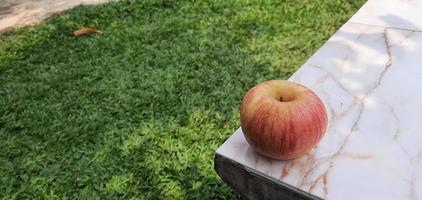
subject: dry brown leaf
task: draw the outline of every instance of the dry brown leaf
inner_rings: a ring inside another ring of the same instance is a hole
[[[82,28],[80,29],[73,32],[73,33],[75,37],[78,37],[90,34],[97,33],[101,34],[102,32],[98,30],[90,28]]]

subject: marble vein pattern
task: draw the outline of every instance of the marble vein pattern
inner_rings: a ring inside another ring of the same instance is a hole
[[[366,3],[348,22],[379,26],[411,30],[422,31],[422,0],[370,0],[366,2]]]
[[[316,92],[324,102],[329,115],[329,126],[325,135],[318,145],[307,155],[291,161],[278,161],[263,157],[251,150],[239,128],[217,151],[217,153],[300,189],[325,199],[406,199],[413,200],[422,199],[422,32],[350,23],[345,23],[289,80],[306,85]]]

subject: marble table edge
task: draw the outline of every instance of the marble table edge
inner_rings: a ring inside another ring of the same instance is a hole
[[[269,176],[248,166],[242,164],[221,154],[216,151],[214,158],[214,166],[215,170],[220,177],[236,191],[243,197],[254,199],[279,199],[281,196],[287,199],[304,200],[322,200],[322,198],[298,188],[291,185],[283,181]],[[242,191],[246,191],[238,181],[239,178],[243,180],[242,182],[248,182],[253,180],[253,184],[248,183],[242,185],[248,187],[249,187],[249,194],[240,193]],[[226,170],[232,168],[236,169],[236,172]]]

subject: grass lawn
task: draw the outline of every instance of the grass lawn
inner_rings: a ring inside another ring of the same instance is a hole
[[[246,0],[178,1],[164,0],[122,1],[97,6],[79,7],[56,16],[37,26],[20,29],[0,36],[0,199],[237,199],[236,195],[219,178],[213,170],[213,152],[239,125],[239,105],[245,91],[258,82],[269,79],[286,79],[314,52],[362,5],[363,1],[329,0]],[[102,29],[104,34],[75,39],[71,34],[73,30],[86,26]]]

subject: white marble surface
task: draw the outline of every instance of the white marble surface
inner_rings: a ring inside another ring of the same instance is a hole
[[[291,185],[325,199],[377,199],[388,200],[407,199],[411,200],[422,199],[422,32],[366,25],[348,22],[335,33],[289,80],[304,84],[314,90],[323,100],[329,113],[329,127],[321,142],[307,155],[293,161],[277,161],[262,157],[251,150],[239,128],[218,150],[217,153],[257,170]]]
[[[422,31],[422,0],[369,0],[350,20],[349,22],[358,23],[388,27]]]

